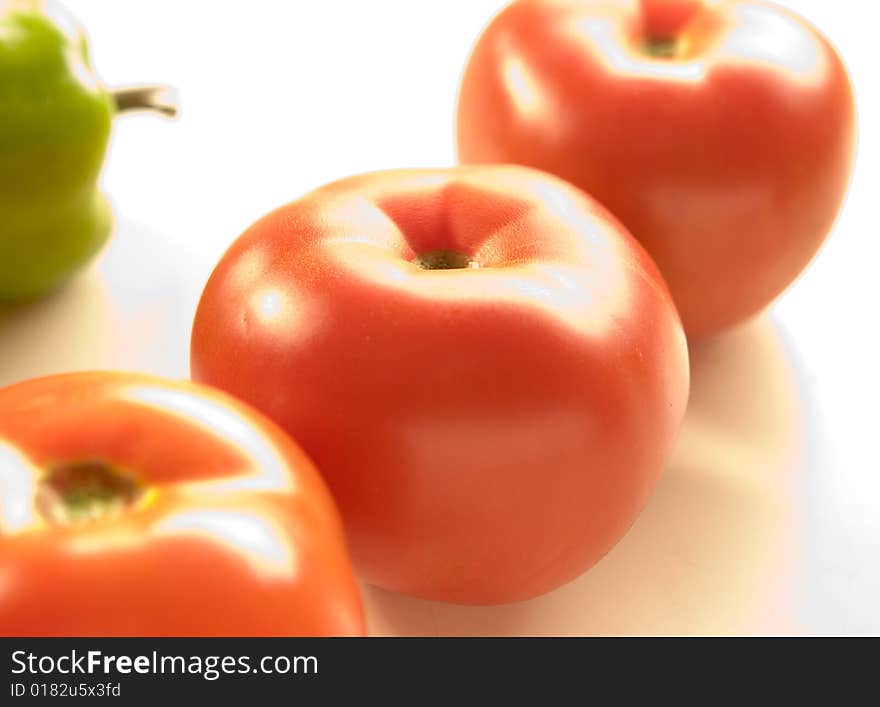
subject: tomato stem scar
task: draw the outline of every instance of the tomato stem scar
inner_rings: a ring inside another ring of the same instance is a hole
[[[51,524],[64,525],[103,518],[117,514],[134,504],[143,492],[134,478],[100,461],[79,461],[53,466],[39,482],[35,500],[36,511]]]
[[[416,262],[422,268],[428,270],[437,270],[478,268],[479,264],[468,255],[456,251],[446,250],[435,250],[423,253],[417,256]]]
[[[674,38],[646,38],[642,45],[644,52],[653,57],[660,58],[673,58],[678,54],[679,42]]]

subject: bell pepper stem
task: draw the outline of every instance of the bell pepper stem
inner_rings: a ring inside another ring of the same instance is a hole
[[[175,91],[171,87],[154,85],[117,88],[111,92],[116,105],[117,113],[126,113],[140,111],[147,111],[171,118],[177,117],[179,113],[179,105]]]

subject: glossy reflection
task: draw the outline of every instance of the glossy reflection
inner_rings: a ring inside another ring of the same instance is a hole
[[[820,82],[824,77],[825,65],[817,43],[800,23],[772,8],[749,4],[742,4],[734,7],[732,11],[736,20],[723,42],[723,50],[746,61],[762,63],[769,67],[786,71],[791,76],[799,76],[805,80]]]
[[[540,118],[548,108],[549,98],[546,96],[539,80],[534,77],[530,68],[522,59],[513,56],[506,61],[502,69],[503,79],[511,99],[515,104],[517,109],[527,121],[530,118]]]
[[[188,391],[148,385],[132,385],[120,394],[122,398],[136,404],[153,408],[159,413],[178,416],[182,422],[196,425],[206,433],[239,451],[246,462],[236,476],[188,484],[202,491],[222,493],[233,491],[292,490],[294,482],[277,448],[261,434],[255,434],[252,424],[229,406],[194,395]]]
[[[34,480],[35,468],[21,452],[11,445],[0,440],[0,537],[20,531],[35,522],[34,498],[35,494]]]
[[[196,538],[204,540],[212,545],[218,545],[247,562],[259,575],[292,578],[297,572],[297,563],[291,543],[282,530],[274,525],[270,516],[262,516],[254,512],[224,509],[200,509],[180,510],[164,518],[148,531],[153,537]]]
[[[259,292],[255,295],[253,308],[257,313],[262,322],[266,324],[277,321],[288,307],[289,303],[285,293],[276,288],[267,288],[266,290]]]

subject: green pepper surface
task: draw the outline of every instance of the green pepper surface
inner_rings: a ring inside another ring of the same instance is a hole
[[[35,0],[0,0],[0,301],[26,301],[58,287],[100,250],[110,235],[113,219],[110,207],[98,184],[115,114],[124,110],[147,109],[174,116],[177,107],[160,101],[161,86],[110,91],[95,77],[85,35],[74,20],[56,5]]]
[[[115,107],[112,95],[98,82],[91,68],[85,37],[80,31],[67,29],[32,2],[11,2],[0,8],[0,300],[29,299],[58,286],[102,247],[111,232],[112,213],[97,184],[106,151]]]

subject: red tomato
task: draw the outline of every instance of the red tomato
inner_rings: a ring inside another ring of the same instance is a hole
[[[568,581],[592,565],[624,534],[647,499],[669,453],[688,395],[687,353],[679,321],[661,277],[649,257],[602,207],[560,180],[526,168],[482,167],[381,173],[347,179],[319,190],[260,219],[234,244],[213,273],[197,310],[192,341],[192,374],[247,399],[293,433],[320,466],[343,512],[356,562],[369,582],[420,597],[464,603],[500,603],[538,595]]]
[[[361,603],[346,551],[343,529],[328,491],[307,457],[273,424],[238,401],[202,386],[171,382],[137,374],[95,372],[36,379],[0,391],[0,636],[153,636],[362,634],[364,626]]]
[[[618,216],[654,258],[667,280],[688,334],[708,333],[745,319],[768,305],[809,263],[830,230],[848,185],[854,151],[855,125],[853,97],[846,70],[825,38],[784,9],[760,2],[722,0],[712,4],[695,0],[552,0],[525,0],[512,4],[494,20],[478,42],[466,68],[459,100],[457,135],[459,157],[463,163],[508,162],[533,166],[559,175],[593,195]]]

